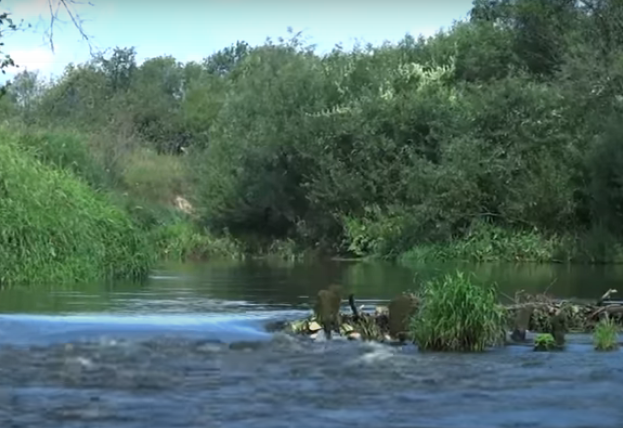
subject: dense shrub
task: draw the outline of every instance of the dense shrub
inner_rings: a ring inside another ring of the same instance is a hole
[[[33,137],[39,158],[73,170],[92,184],[108,181],[114,189],[167,205],[170,193],[183,193],[194,204],[196,229],[270,247],[272,242],[289,242],[288,247],[323,249],[333,252],[391,257],[403,254],[483,259],[608,262],[621,261],[621,161],[623,71],[622,4],[613,1],[585,2],[534,0],[474,2],[470,18],[428,38],[408,36],[397,42],[318,54],[300,33],[252,47],[241,41],[205,59],[184,64],[167,55],[137,64],[134,48],[117,48],[82,65],[68,67],[59,79],[45,84],[32,73],[19,74],[0,107],[2,115],[33,127],[61,126],[95,135],[115,135],[109,142],[141,141],[142,150],[94,149],[95,153],[115,153],[106,163],[104,178],[80,149]]]

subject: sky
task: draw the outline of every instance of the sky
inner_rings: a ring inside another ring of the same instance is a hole
[[[295,32],[302,31],[307,41],[317,45],[318,52],[327,51],[339,42],[349,49],[356,41],[377,44],[386,40],[398,42],[406,33],[430,35],[442,27],[450,27],[455,20],[465,19],[473,0],[446,0],[439,2],[420,0],[338,0],[180,0],[172,1],[154,0],[90,0],[91,5],[84,3],[74,7],[83,21],[83,27],[90,39],[91,47],[96,51],[110,51],[115,47],[135,47],[139,63],[146,59],[164,55],[171,55],[183,62],[200,60],[240,39],[252,45],[262,44],[266,38],[288,37],[287,28],[292,27]],[[30,24],[30,28],[3,35],[4,52],[10,54],[20,68],[9,70],[1,80],[5,80],[22,70],[39,71],[43,77],[59,76],[69,62],[82,63],[90,58],[89,44],[84,42],[65,11],[61,11],[54,27],[54,53],[46,36],[50,21],[49,0],[0,0],[0,11],[9,11],[14,20]],[[54,5],[60,0],[50,0]]]

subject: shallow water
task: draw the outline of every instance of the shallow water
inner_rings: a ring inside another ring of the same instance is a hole
[[[157,271],[146,284],[93,285],[74,289],[24,290],[2,290],[0,294],[0,427],[95,427],[99,428],[188,427],[428,427],[620,427],[623,409],[619,404],[623,391],[623,352],[597,353],[592,350],[590,335],[570,336],[566,352],[535,353],[527,346],[514,346],[477,355],[419,353],[414,346],[396,347],[336,340],[324,343],[267,331],[266,326],[274,321],[305,316],[309,311],[309,296],[330,283],[343,283],[368,306],[388,298],[400,290],[417,286],[411,282],[415,272],[386,265],[331,264],[310,266],[214,263],[196,266],[174,266]],[[573,274],[573,270],[529,271],[508,267],[516,273],[499,268],[475,272],[483,278],[496,280],[508,295],[518,287],[540,292],[548,287],[563,296],[594,297],[618,281],[616,268]],[[418,279],[434,274],[418,271]],[[592,286],[576,287],[585,280]]]

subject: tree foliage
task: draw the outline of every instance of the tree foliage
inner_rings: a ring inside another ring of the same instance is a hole
[[[184,63],[166,55],[137,64],[134,48],[117,48],[109,55],[97,55],[88,63],[68,66],[63,76],[47,84],[31,74],[18,75],[9,91],[11,104],[0,111],[40,126],[63,125],[95,132],[104,128],[128,129],[159,153],[189,153],[184,162],[194,181],[192,197],[201,223],[214,231],[265,239],[288,238],[307,246],[323,246],[335,251],[393,254],[420,244],[462,239],[483,222],[508,230],[579,236],[597,230],[617,239],[623,236],[623,154],[621,120],[623,97],[623,3],[615,0],[475,0],[470,19],[428,38],[407,36],[397,43],[334,50],[321,55],[298,34],[256,47],[240,41],[201,61]]]

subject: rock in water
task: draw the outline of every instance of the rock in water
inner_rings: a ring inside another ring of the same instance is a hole
[[[362,340],[362,336],[359,332],[353,331],[352,331],[347,335],[349,341],[350,340]]]
[[[331,332],[334,331],[339,334],[340,330],[340,317],[339,312],[341,304],[341,287],[335,285],[331,285],[328,290],[321,290],[318,292],[318,296],[316,304],[314,308],[315,315],[318,322],[322,327],[327,339],[331,339]]]
[[[516,314],[514,324],[514,328],[511,337],[513,341],[520,342],[526,340],[526,330],[528,330],[530,322],[534,309],[532,306],[526,306],[526,307],[519,309]]]
[[[558,347],[563,347],[565,344],[565,334],[567,329],[566,314],[558,309],[550,311],[551,315],[550,321],[551,329],[551,333]]]
[[[319,323],[315,321],[312,321],[308,323],[308,331],[312,332],[313,333],[318,331],[322,329],[322,327]]]
[[[403,294],[396,297],[389,303],[388,308],[389,313],[388,320],[389,333],[393,337],[398,338],[401,342],[405,341],[408,333],[410,320],[417,310],[417,299],[412,294]]]

